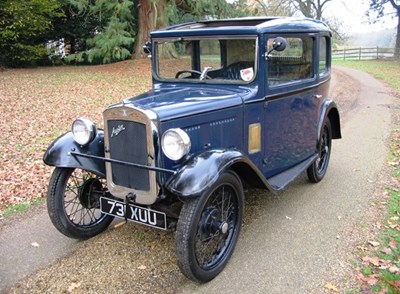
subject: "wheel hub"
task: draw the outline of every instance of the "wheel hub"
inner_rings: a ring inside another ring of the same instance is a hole
[[[226,221],[222,221],[219,228],[220,233],[224,235],[228,232],[229,225],[228,224]]]
[[[218,232],[223,235],[227,233],[229,228],[229,224],[225,221],[221,219],[220,215],[219,210],[215,208],[212,208],[208,210],[203,214],[202,229],[203,233],[208,234],[215,234]]]
[[[87,209],[97,208],[98,206],[100,193],[102,190],[102,186],[101,182],[97,179],[96,178],[92,178],[87,180],[79,187],[79,199],[82,206]]]

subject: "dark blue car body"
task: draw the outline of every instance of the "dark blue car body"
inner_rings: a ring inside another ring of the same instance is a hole
[[[110,106],[104,111],[105,131],[99,129],[88,144],[75,143],[70,132],[59,138],[48,149],[44,158],[46,164],[62,168],[73,168],[86,170],[102,178],[107,178],[107,191],[101,197],[123,202],[126,208],[116,211],[102,208],[103,213],[127,219],[126,207],[132,204],[166,212],[169,228],[174,228],[174,219],[179,218],[181,207],[194,199],[209,197],[220,183],[222,177],[231,179],[227,187],[234,187],[239,193],[242,185],[267,189],[273,192],[281,191],[306,169],[311,181],[318,182],[324,177],[329,160],[331,140],[341,138],[339,111],[328,95],[331,72],[331,32],[322,22],[309,19],[275,18],[245,18],[241,19],[214,20],[176,25],[151,33],[151,41],[146,46],[146,51],[152,56],[153,88],[147,92]],[[241,218],[241,213],[232,222],[215,219],[223,219],[215,205],[203,204],[194,223],[204,223],[200,231],[227,236],[226,244],[214,252],[207,263],[193,266],[192,240],[182,238],[185,224],[191,222],[192,218],[186,220],[178,230],[178,242],[188,244],[178,255],[180,268],[187,277],[200,281],[208,281],[221,271],[229,258],[237,239]],[[175,147],[190,148],[178,159],[166,155],[164,150]],[[176,142],[164,143],[163,135],[169,130],[178,131],[171,135],[177,136]],[[186,134],[191,143],[184,145],[180,133]],[[243,209],[240,195],[234,213]],[[174,213],[169,208],[180,202],[178,212]],[[140,222],[148,225],[143,216]],[[147,213],[149,220],[151,215],[150,209]]]

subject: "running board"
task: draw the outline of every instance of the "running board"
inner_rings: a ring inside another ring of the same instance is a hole
[[[303,161],[297,165],[283,172],[272,177],[267,179],[267,180],[272,189],[273,188],[274,192],[278,192],[283,190],[291,183],[303,172],[319,157],[316,153],[315,155]]]

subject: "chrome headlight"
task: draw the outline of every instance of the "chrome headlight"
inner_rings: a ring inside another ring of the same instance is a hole
[[[177,128],[173,128],[166,131],[162,136],[161,143],[164,154],[170,159],[175,161],[179,160],[189,153],[191,146],[191,142],[189,137],[186,132],[181,129]]]
[[[96,135],[96,127],[94,123],[88,119],[86,118],[78,118],[73,122],[72,127],[72,132],[74,139],[77,143],[81,145],[85,145],[89,143],[93,140]]]

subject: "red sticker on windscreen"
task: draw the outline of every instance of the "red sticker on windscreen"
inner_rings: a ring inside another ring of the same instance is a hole
[[[242,80],[247,81],[251,81],[253,79],[254,75],[253,68],[251,67],[249,68],[248,68],[240,70],[240,73]]]

